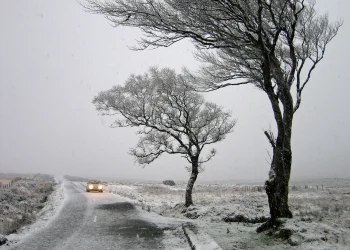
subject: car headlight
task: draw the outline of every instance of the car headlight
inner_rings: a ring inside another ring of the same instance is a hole
[[[89,185],[89,189],[93,189],[93,185]]]
[[[104,186],[100,185],[99,184],[98,189],[102,189],[103,187]]]

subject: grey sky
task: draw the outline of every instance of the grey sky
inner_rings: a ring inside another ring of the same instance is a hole
[[[109,129],[111,118],[98,116],[91,102],[94,95],[115,85],[123,83],[131,73],[144,73],[153,65],[170,67],[179,70],[184,66],[195,69],[200,65],[192,57],[193,46],[187,41],[181,42],[169,48],[134,52],[126,46],[134,44],[140,33],[137,29],[113,28],[102,16],[87,14],[75,0],[35,0],[27,1],[2,0],[0,11],[0,172],[38,172],[102,177],[144,179],[187,179],[186,160],[177,156],[164,156],[144,169],[137,165],[127,151],[138,141],[133,129]],[[328,11],[331,20],[343,18],[344,24],[338,35],[329,45],[325,58],[315,71],[311,81],[304,91],[301,107],[295,116],[293,128],[293,156],[292,177],[350,177],[350,139],[349,141],[350,115],[350,18],[349,14],[350,0],[317,0],[317,8],[322,12]],[[216,146],[218,153],[206,166],[206,171],[199,176],[199,180],[256,179],[266,179],[269,168],[267,150],[271,149],[263,133],[263,128],[274,127],[272,112],[266,95],[251,86],[226,88],[206,95],[207,99],[218,103],[231,110],[238,122],[234,132]]]

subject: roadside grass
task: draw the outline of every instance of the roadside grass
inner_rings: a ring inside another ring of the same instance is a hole
[[[16,232],[21,227],[32,222],[36,219],[36,214],[44,207],[44,203],[46,202],[49,195],[53,192],[55,183],[50,180],[39,180],[20,178],[16,178],[12,185],[11,189],[0,189],[0,234],[5,234],[5,235]]]

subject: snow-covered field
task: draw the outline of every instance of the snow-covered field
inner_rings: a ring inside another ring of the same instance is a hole
[[[299,182],[292,186],[290,193],[290,205],[294,215],[294,219],[282,220],[282,226],[277,230],[256,234],[256,228],[269,217],[267,198],[264,191],[241,191],[253,189],[245,186],[210,184],[196,184],[193,192],[195,205],[188,208],[184,208],[185,185],[168,186],[161,184],[129,183],[130,184],[113,183],[109,184],[106,191],[126,197],[147,211],[152,211],[165,216],[192,219],[224,249],[350,249],[350,179],[330,179],[303,183]]]
[[[294,215],[294,219],[282,220],[282,226],[277,230],[256,234],[256,229],[269,215],[267,199],[265,192],[259,188],[250,188],[246,185],[195,184],[193,196],[196,205],[188,208],[184,208],[185,183],[174,186],[167,186],[162,184],[132,183],[107,183],[106,192],[114,193],[123,197],[139,206],[143,210],[156,213],[164,216],[191,220],[207,233],[224,249],[350,249],[350,179],[330,179],[311,182],[295,183],[290,192],[290,205]],[[6,236],[11,241],[16,241],[42,227],[55,217],[58,210],[63,206],[64,196],[63,180],[57,180],[58,184],[48,198],[43,209],[35,215],[36,222],[19,230],[17,234]],[[83,187],[86,183],[80,183]]]

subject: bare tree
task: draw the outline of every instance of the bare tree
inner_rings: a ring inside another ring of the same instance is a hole
[[[191,165],[191,173],[186,190],[185,205],[189,206],[193,204],[192,195],[193,186],[197,178],[200,166],[211,159],[217,152],[212,148],[207,156],[201,158],[201,153],[206,145],[210,145],[223,140],[228,133],[232,132],[236,121],[231,119],[231,112],[224,112],[222,108],[213,103],[206,102],[202,96],[185,86],[185,78],[181,75],[176,74],[173,70],[152,68],[148,74],[142,75],[133,75],[126,81],[125,86],[117,86],[107,91],[101,92],[93,100],[97,110],[104,115],[115,115],[119,117],[112,125],[112,127],[138,127],[139,141],[135,148],[130,149],[130,154],[134,156],[137,162],[142,165],[149,164],[155,160],[164,153],[171,154],[181,154]]]
[[[198,49],[197,57],[205,63],[200,73],[195,75],[188,73],[192,85],[198,90],[209,91],[228,86],[234,86],[248,84],[253,84],[266,93],[270,101],[277,127],[275,134],[270,131],[264,131],[272,147],[273,152],[269,179],[265,183],[270,208],[271,220],[281,217],[293,217],[288,205],[288,188],[292,163],[292,153],[291,142],[293,118],[301,103],[302,93],[310,79],[311,74],[317,65],[324,57],[326,47],[336,35],[343,22],[330,23],[326,15],[318,15],[315,10],[315,2],[311,0],[169,0],[162,1],[155,0],[87,0],[86,9],[94,13],[102,14],[114,24],[141,28],[145,35],[139,40],[136,49],[144,49],[150,47],[167,47],[185,38],[190,38]]]

